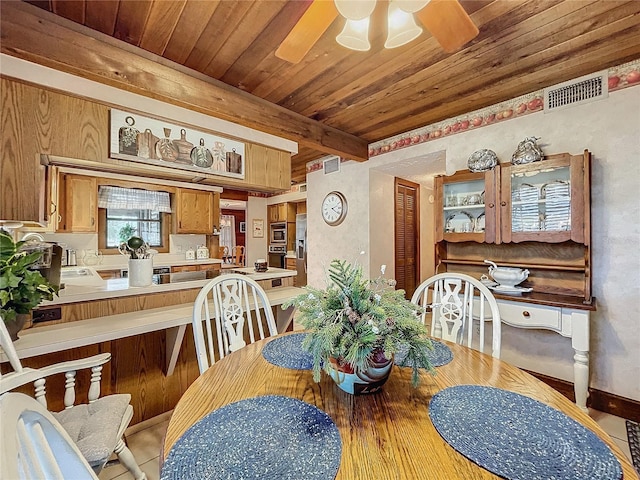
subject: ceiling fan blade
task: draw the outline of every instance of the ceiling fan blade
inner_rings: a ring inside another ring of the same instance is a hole
[[[426,6],[415,14],[418,18],[440,44],[445,52],[449,53],[453,53],[457,51],[464,45],[480,34],[478,29],[464,9],[457,0],[431,0]]]
[[[312,3],[275,52],[275,55],[279,58],[294,64],[299,63],[302,59],[310,50],[320,37],[328,28],[338,15],[338,12],[333,1],[321,0],[314,0]]]

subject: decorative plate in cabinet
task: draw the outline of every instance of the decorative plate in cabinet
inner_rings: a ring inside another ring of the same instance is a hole
[[[475,223],[473,215],[463,210],[452,214],[448,216],[446,220],[444,229],[445,233],[470,233],[474,231],[474,227]]]

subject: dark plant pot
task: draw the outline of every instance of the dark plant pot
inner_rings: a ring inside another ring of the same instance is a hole
[[[393,366],[393,359],[387,359],[382,352],[374,352],[370,367],[363,371],[355,370],[351,364],[345,364],[333,357],[329,359],[329,369],[331,378],[335,381],[339,388],[348,393],[358,395],[373,393],[380,391],[382,387],[389,377]]]
[[[23,328],[25,324],[30,318],[30,314],[17,314],[14,320],[10,321],[5,321],[5,324],[10,335],[11,340],[15,341],[19,339],[18,334]]]

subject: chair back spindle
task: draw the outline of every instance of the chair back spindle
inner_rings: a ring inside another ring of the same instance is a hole
[[[215,278],[202,288],[194,303],[193,319],[193,327],[199,368],[202,373],[214,363],[216,358],[220,359],[232,352],[236,351],[253,342],[277,334],[273,312],[265,292],[259,284],[245,275],[237,274],[227,274]]]
[[[491,353],[495,358],[499,358],[501,345],[501,323],[499,309],[494,297],[490,290],[478,280],[465,274],[449,272],[433,276],[421,283],[415,291],[411,301],[416,304],[421,305],[425,310],[421,317],[422,322],[426,324],[431,323],[431,335],[440,338],[470,347],[475,347],[483,353],[485,349],[485,326],[488,321],[492,321],[492,338]],[[474,330],[477,322],[478,328],[478,339],[474,338]]]

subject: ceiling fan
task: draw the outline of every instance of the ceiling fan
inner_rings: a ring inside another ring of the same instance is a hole
[[[292,63],[299,63],[323,34],[341,13],[347,19],[347,28],[352,20],[357,21],[366,17],[368,29],[368,17],[375,7],[376,0],[314,0],[309,7],[278,48],[275,53],[277,57]],[[390,5],[397,6],[409,15],[413,13],[439,43],[445,52],[453,53],[478,35],[479,31],[458,0],[391,0]],[[370,11],[360,14],[355,10],[366,4]],[[352,16],[350,12],[345,10],[352,10],[357,13]],[[361,50],[367,50],[368,48],[360,48],[348,47]]]

